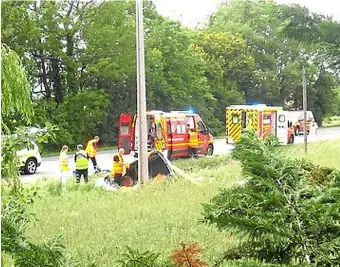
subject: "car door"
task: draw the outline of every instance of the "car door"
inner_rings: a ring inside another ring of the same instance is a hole
[[[209,133],[208,129],[203,122],[204,121],[198,120],[197,123],[199,143],[199,149],[198,153],[201,154],[205,154],[207,150],[208,147]]]

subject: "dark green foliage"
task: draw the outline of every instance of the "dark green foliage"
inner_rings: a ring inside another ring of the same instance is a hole
[[[76,263],[68,256],[58,236],[39,244],[31,242],[25,233],[28,223],[34,219],[34,215],[27,211],[27,205],[32,204],[37,193],[36,188],[30,189],[26,189],[22,186],[19,176],[18,168],[17,164],[18,160],[16,152],[25,147],[30,147],[32,141],[45,142],[52,136],[55,129],[50,123],[46,122],[46,127],[37,132],[33,133],[30,129],[22,126],[10,130],[6,123],[2,122],[2,126],[6,129],[6,135],[1,136],[2,145],[1,162],[1,173],[2,179],[6,180],[6,185],[2,184],[1,189],[1,252],[10,255],[14,262],[14,265],[19,267],[48,266],[52,267],[65,266],[75,266]],[[5,71],[2,76],[2,82],[5,81],[5,91],[2,95],[2,104],[4,103],[9,106],[2,110],[11,119],[10,115],[24,113],[26,121],[30,119],[32,114],[31,109],[32,104],[29,97],[28,84],[24,70],[17,59],[16,53],[6,48],[4,56],[7,57],[6,66],[10,71]]]
[[[36,103],[34,107],[35,114],[33,119],[33,123],[40,124],[45,124],[51,122],[59,126],[56,136],[55,142],[50,144],[48,148],[59,148],[65,144],[76,147],[75,146],[82,142],[85,146],[87,141],[95,135],[102,135],[100,130],[105,121],[105,116],[106,116],[110,100],[108,94],[103,90],[88,90],[77,94],[68,96],[64,100],[64,102],[57,107],[53,101],[49,100],[42,100]]]
[[[335,171],[335,169],[325,167],[312,164],[312,163],[303,159],[301,160],[297,160],[298,163],[301,164],[301,168],[306,171],[305,173],[308,177],[309,175],[310,180],[317,183],[323,184],[327,183],[332,176],[330,176],[331,173]]]
[[[32,104],[30,100],[30,88],[28,82],[27,74],[24,69],[18,55],[11,49],[4,44],[1,44],[1,126],[3,133],[9,133],[10,127],[13,122],[14,117],[17,117],[22,123],[28,121],[32,113]]]
[[[314,14],[299,6],[279,5],[272,1],[231,0],[220,6],[207,27],[201,30],[185,28],[179,23],[161,16],[151,1],[144,1],[145,50],[147,109],[177,110],[192,107],[200,114],[216,136],[225,132],[225,106],[232,104],[243,104],[252,101],[278,105],[292,104],[286,108],[302,109],[301,63],[306,62],[309,95],[308,104],[320,126],[323,116],[337,112],[333,88],[337,86],[337,78],[328,66],[335,71],[339,71],[339,23]],[[72,146],[98,131],[104,143],[117,144],[119,113],[136,112],[136,66],[135,3],[131,1],[78,1],[42,1],[39,5],[35,2],[19,1],[11,2],[5,1],[2,6],[2,41],[18,53],[26,68],[31,86],[23,89],[26,95],[30,90],[37,101],[35,122],[55,121],[60,129],[58,145],[53,144],[53,150],[64,142]],[[76,101],[63,105],[79,94],[83,94],[90,89],[103,89],[108,96],[105,100],[98,99],[95,105],[105,113],[89,118],[87,135],[81,125],[74,124],[80,120],[77,116],[74,121],[69,117],[84,106]],[[46,109],[38,107],[43,102]],[[48,101],[48,107],[41,98]],[[93,121],[101,121],[94,126]],[[81,127],[77,134],[75,129]]]
[[[244,258],[283,264],[312,264],[316,266],[333,266],[340,261],[339,247],[340,243],[340,228],[339,223],[340,215],[340,189],[339,185],[340,173],[329,169],[316,167],[309,163],[292,159],[286,158],[275,150],[276,141],[272,139],[261,141],[256,138],[254,133],[248,132],[243,136],[233,152],[232,157],[240,161],[247,181],[245,185],[223,190],[220,194],[214,197],[209,204],[204,205],[204,222],[214,224],[219,228],[239,237],[241,242],[238,247],[227,252],[225,258],[230,259]]]

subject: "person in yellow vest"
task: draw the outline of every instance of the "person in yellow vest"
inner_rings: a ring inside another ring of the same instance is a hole
[[[76,183],[80,183],[81,178],[83,175],[84,179],[85,184],[86,183],[89,181],[88,178],[88,157],[89,159],[87,152],[83,150],[83,145],[79,144],[78,146],[77,144],[77,151],[74,158],[76,170]]]
[[[96,159],[96,154],[98,149],[97,144],[99,142],[100,138],[97,136],[95,136],[94,139],[90,140],[87,144],[86,149],[86,151],[93,164],[93,167],[95,171],[96,174],[102,170],[98,167]]]
[[[61,150],[60,152],[59,159],[59,164],[61,176],[60,177],[60,182],[63,184],[65,184],[69,176],[69,165],[67,151],[68,153],[68,146],[64,145]]]
[[[189,137],[189,156],[197,158],[198,146],[198,135],[193,128],[191,128],[188,133]]]
[[[121,186],[121,182],[122,183],[124,179],[123,175],[124,171],[124,167],[128,168],[129,166],[129,164],[124,163],[124,161],[123,156],[125,152],[124,148],[119,148],[118,153],[114,155],[113,159],[112,176],[114,177],[114,181],[119,185]]]

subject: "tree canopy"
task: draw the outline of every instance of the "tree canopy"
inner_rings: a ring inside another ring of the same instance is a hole
[[[338,112],[334,101],[338,98],[335,88],[339,88],[339,23],[329,18],[310,12],[307,8],[296,5],[279,5],[269,0],[254,1],[244,0],[232,0],[221,5],[203,29],[191,29],[159,14],[152,2],[145,2],[144,13],[147,101],[147,108],[168,110],[192,108],[205,119],[215,134],[222,133],[224,126],[224,110],[227,105],[258,102],[273,105],[280,105],[293,110],[302,109],[302,65],[307,68],[308,109],[314,112],[318,123],[321,124],[324,117]],[[58,147],[63,142],[72,145],[82,142],[97,133],[101,133],[103,142],[116,143],[119,113],[136,111],[136,62],[135,7],[133,2],[111,1],[65,1],[57,2],[41,1],[39,5],[35,2],[18,1],[2,3],[2,42],[17,52],[28,73],[35,114],[33,122],[51,122],[61,126]],[[100,111],[89,117],[92,123],[87,122],[87,130],[78,131],[67,118],[70,106],[77,111],[79,116],[87,116],[87,112],[81,109],[85,100]]]

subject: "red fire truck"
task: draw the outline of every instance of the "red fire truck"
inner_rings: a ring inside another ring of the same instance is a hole
[[[169,159],[180,158],[189,156],[189,148],[188,144],[189,138],[188,132],[192,127],[198,133],[199,141],[198,155],[212,155],[214,150],[214,139],[209,128],[205,124],[199,115],[188,111],[176,111],[166,112],[153,110],[147,112],[148,149],[150,151],[155,149],[162,152]],[[136,126],[135,128],[137,116],[132,116],[130,113],[120,114],[118,146],[124,148],[127,154],[131,153],[131,151],[137,152],[138,136],[138,130]]]

